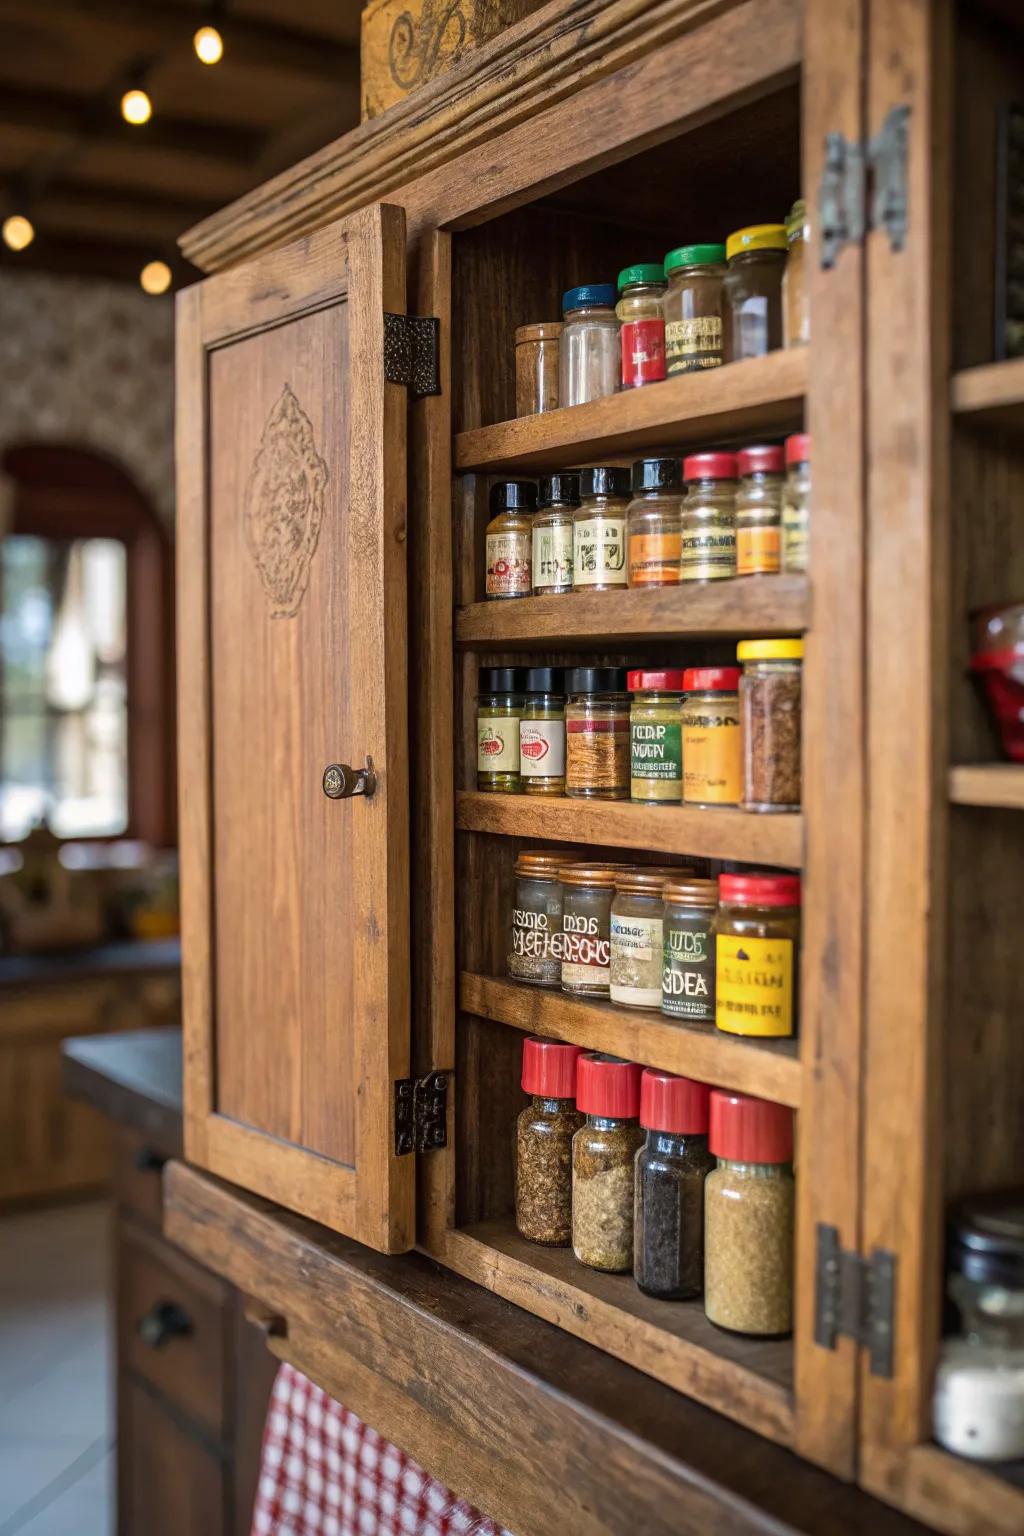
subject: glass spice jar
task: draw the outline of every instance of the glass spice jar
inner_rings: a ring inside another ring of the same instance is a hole
[[[682,485],[681,465],[677,458],[643,459],[633,464],[631,474],[633,500],[629,504],[627,512],[628,584],[632,588],[679,584],[680,578]]]
[[[795,1033],[798,1008],[801,883],[798,876],[760,873],[722,874],[719,878],[719,907],[715,926],[716,1028],[730,1034],[763,1037],[790,1037]]]
[[[525,1239],[547,1246],[568,1247],[572,1234],[572,1140],[585,1121],[576,1108],[577,1061],[582,1052],[579,1046],[531,1037],[524,1041],[522,1063],[521,1086],[531,1097],[531,1104],[522,1110],[517,1120],[515,1197],[517,1230]]]
[[[640,1126],[645,1132],[645,1142],[635,1157],[634,1278],[642,1293],[668,1300],[685,1300],[700,1296],[704,1283],[704,1187],[707,1176],[716,1166],[708,1144],[710,1089],[704,1084],[646,1067],[641,1078]]]
[[[569,797],[612,800],[629,798],[629,767],[630,715],[625,669],[613,667],[582,667],[568,670],[564,679],[567,691],[566,720],[566,793]]]
[[[572,1248],[579,1263],[610,1273],[629,1273],[633,1264],[634,1159],[643,1137],[638,1121],[641,1067],[606,1055],[590,1054],[581,1056],[577,1065],[577,1108],[586,1115],[586,1121],[573,1138],[572,1197]]]
[[[786,228],[781,223],[748,226],[729,235],[726,242],[727,270],[723,285],[724,305],[724,354],[727,363],[762,355],[782,346],[782,281],[786,258],[787,241]]]
[[[615,312],[620,322],[621,384],[623,388],[631,388],[662,380],[666,377],[665,345],[665,324],[662,308],[662,298],[665,292],[665,275],[663,265],[659,262],[629,266],[619,273],[617,282],[619,297]]]
[[[565,698],[564,668],[539,667],[526,670],[526,697],[520,725],[521,786],[524,793],[532,795],[562,795],[565,791]]]
[[[608,997],[610,988],[610,912],[619,866],[598,864],[562,865],[560,872],[562,896],[561,990],[574,995]]]
[[[559,358],[562,323],[550,321],[526,325],[515,329],[515,344],[516,415],[521,417],[553,410],[559,406]]]
[[[531,481],[504,481],[492,485],[490,493],[490,508],[492,515],[485,532],[485,595],[487,599],[505,599],[529,596],[532,592],[532,520],[536,507],[536,488]]]
[[[724,245],[715,243],[683,246],[669,252],[665,257],[664,268],[668,285],[664,300],[666,364],[668,376],[720,366],[723,361],[723,282],[726,270]]]
[[[563,328],[560,340],[560,370],[559,397],[562,406],[573,406],[616,393],[620,374],[619,321],[615,313],[616,289],[611,283],[582,285],[567,290],[563,297]]]
[[[785,444],[785,456],[787,475],[783,497],[782,516],[782,543],[781,566],[785,574],[807,572],[809,556],[809,528],[811,493],[811,437],[806,432],[790,435]]]
[[[633,670],[628,673],[627,683],[632,699],[630,711],[630,798],[635,801],[655,804],[678,803],[682,797],[681,709],[684,673],[680,670]]]
[[[777,574],[781,567],[781,524],[784,469],[783,448],[772,445],[759,445],[742,449],[737,456],[739,479],[735,502],[737,575]]]
[[[740,711],[743,752],[743,808],[749,811],[774,813],[798,810],[801,802],[801,714],[803,641],[798,639],[746,640],[737,645],[737,657],[744,664],[740,687]]]
[[[520,769],[519,725],[525,703],[525,668],[481,668],[479,674],[479,690],[476,703],[477,760],[477,790],[511,793],[519,793],[521,788]]]
[[[736,575],[735,495],[738,471],[736,455],[728,452],[706,452],[688,456],[682,463],[687,492],[682,505],[681,581],[706,581],[730,578]]]
[[[792,1329],[794,1219],[795,1187],[792,1173],[793,1117],[789,1107],[715,1089],[710,1098],[709,1147],[718,1163],[705,1182],[705,1313],[711,1322],[730,1331],[757,1336],[782,1336]]]
[[[715,968],[713,934],[718,902],[717,881],[674,876],[666,881],[663,893],[663,961],[661,1010],[666,1016],[702,1023],[713,1023],[715,1018]]]
[[[738,804],[742,794],[742,757],[738,691],[741,669],[734,667],[688,668],[683,675],[684,698],[681,711],[682,749],[682,799],[685,803],[707,807]]]
[[[580,504],[574,514],[573,543],[573,590],[605,591],[626,587],[628,579],[626,556],[626,532],[630,485],[630,472],[623,468],[597,466],[580,471]]]
[[[539,483],[538,511],[533,521],[533,591],[535,595],[560,595],[573,591],[573,515],[580,502],[579,475],[574,472],[542,476]]]
[[[783,344],[787,347],[810,343],[810,314],[807,264],[808,258],[808,229],[806,204],[803,198],[794,202],[786,221],[787,258],[782,280]]]
[[[615,891],[610,910],[610,1000],[631,1007],[654,1009],[660,1008],[663,935],[663,889],[665,882],[676,871],[650,866],[639,866],[616,873]]]
[[[506,966],[507,974],[518,981],[558,989],[561,984],[561,963],[563,899],[560,878],[562,857],[557,854],[529,851],[519,853],[514,869],[514,890]]]

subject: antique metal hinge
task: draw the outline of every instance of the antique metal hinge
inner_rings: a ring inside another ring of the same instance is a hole
[[[384,312],[384,373],[386,381],[406,386],[414,398],[440,394],[439,361],[439,320],[435,317],[424,317]]]
[[[908,208],[907,185],[907,147],[910,106],[900,104],[891,108],[877,134],[864,145],[837,133],[826,134],[824,167],[819,191],[818,232],[821,267],[831,269],[844,245],[860,243],[869,229],[882,229],[888,234],[892,251],[902,250],[906,240]]]
[[[395,1145],[396,1155],[437,1150],[447,1146],[447,1097],[451,1071],[442,1069],[429,1072],[424,1077],[403,1079],[395,1081]]]
[[[893,1344],[896,1258],[890,1251],[875,1248],[870,1260],[841,1247],[837,1227],[819,1223],[816,1230],[815,1343],[834,1350],[838,1337],[849,1337],[868,1350],[871,1374],[891,1379],[893,1372]]]

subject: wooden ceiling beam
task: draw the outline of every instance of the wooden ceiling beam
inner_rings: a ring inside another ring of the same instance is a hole
[[[32,218],[38,230],[50,233],[132,242],[147,239],[172,244],[191,223],[215,211],[219,205],[218,200],[182,199],[169,194],[136,193],[117,187],[63,180],[46,186],[32,201]]]

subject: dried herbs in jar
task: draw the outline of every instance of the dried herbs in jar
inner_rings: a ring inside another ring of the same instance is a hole
[[[635,1166],[634,1279],[645,1294],[679,1301],[699,1296],[703,1288],[704,1252],[704,1183],[716,1163],[708,1147],[709,1088],[701,1083],[649,1068],[642,1075],[640,1123],[646,1134],[645,1144],[637,1154]]]
[[[739,688],[743,755],[743,809],[758,812],[787,812],[799,809],[801,801],[801,737],[803,640],[796,639],[742,641],[737,648],[738,659],[745,664]]]
[[[592,1268],[613,1273],[628,1273],[633,1265],[634,1158],[644,1136],[638,1122],[641,1067],[609,1056],[593,1054],[581,1056],[577,1066],[577,1108],[586,1115],[586,1122],[573,1138],[572,1247],[578,1261]]]
[[[575,1104],[577,1061],[582,1049],[574,1045],[530,1037],[524,1042],[521,1084],[533,1101],[520,1113],[517,1123],[516,1194],[516,1224],[521,1235],[531,1241],[548,1246],[569,1246],[572,1229],[572,1141],[584,1121]]]

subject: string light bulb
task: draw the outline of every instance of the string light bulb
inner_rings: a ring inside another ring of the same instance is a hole
[[[126,91],[121,98],[121,115],[127,123],[138,126],[147,123],[152,115],[152,102],[147,92],[139,87],[135,87]]]
[[[19,252],[27,248],[35,238],[35,230],[33,225],[27,217],[21,214],[13,214],[4,219],[2,226],[2,237],[5,244],[12,251]]]
[[[193,40],[194,50],[198,59],[206,65],[215,65],[223,58],[224,46],[222,35],[216,27],[209,25],[203,25],[195,32]]]
[[[167,263],[161,260],[153,260],[145,265],[141,270],[139,280],[141,286],[145,293],[154,296],[160,295],[168,291],[172,282],[172,272]]]

